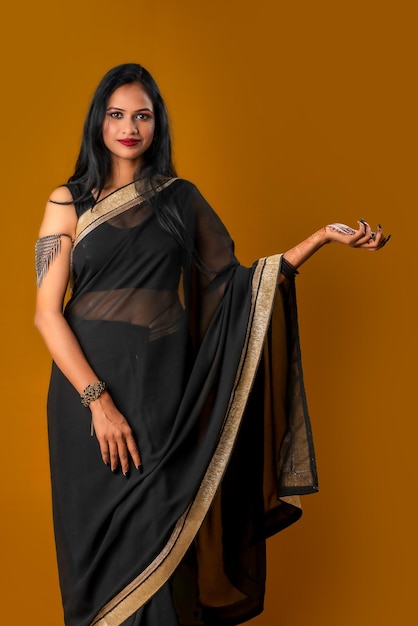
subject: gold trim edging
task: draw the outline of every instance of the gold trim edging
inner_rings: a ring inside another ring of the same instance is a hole
[[[95,228],[110,219],[119,215],[129,209],[145,202],[149,198],[151,193],[157,193],[172,184],[178,178],[171,178],[158,186],[152,191],[145,193],[139,193],[134,182],[114,192],[107,196],[93,207],[81,215],[77,223],[75,236],[74,247]]]
[[[221,481],[230,457],[259,363],[275,297],[282,255],[277,255],[259,260],[253,276],[252,287],[252,307],[246,339],[244,344],[227,414],[218,444],[194,501],[178,521],[172,534],[164,549],[147,569],[136,578],[106,605],[102,609],[92,621],[91,626],[119,626],[131,615],[148,601],[169,578],[178,566],[198,531],[211,504]]]

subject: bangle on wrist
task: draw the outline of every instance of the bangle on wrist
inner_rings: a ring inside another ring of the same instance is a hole
[[[106,383],[102,381],[94,381],[93,383],[88,385],[80,396],[81,402],[84,407],[88,408],[91,402],[99,398],[106,389]]]

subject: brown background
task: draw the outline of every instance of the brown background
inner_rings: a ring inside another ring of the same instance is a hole
[[[376,255],[330,245],[302,268],[297,281],[305,374],[320,472],[321,494],[306,498],[303,521],[269,542],[269,581],[265,614],[253,621],[254,626],[387,626],[415,621],[417,539],[414,515],[417,419],[416,402],[415,256],[417,135],[416,62],[416,25],[412,2],[373,0],[256,0],[152,0],[144,1],[74,0],[66,4],[40,0],[35,3],[10,2],[2,16],[1,59],[2,216],[1,397],[2,470],[0,531],[2,571],[1,584],[1,624],[55,626],[62,624],[51,521],[46,428],[44,405],[51,361],[33,325],[34,280],[33,249],[47,194],[71,174],[87,106],[97,82],[110,67],[129,60],[143,63],[157,78],[169,107],[174,130],[175,156],[180,175],[194,181],[225,221],[236,241],[239,258],[247,265],[260,256],[283,251],[324,224],[337,220],[354,224],[363,217],[394,235],[389,247]]]

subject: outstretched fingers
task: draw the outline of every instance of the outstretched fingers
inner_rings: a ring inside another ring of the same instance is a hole
[[[122,436],[117,439],[118,459],[120,464],[121,470],[124,476],[127,477],[129,472],[129,457],[125,440]]]
[[[382,227],[379,223],[378,227],[378,230],[376,238],[377,248],[375,249],[380,249],[385,245],[386,245],[391,238],[391,234],[385,237],[382,231]]]
[[[107,392],[90,405],[92,412],[92,421],[97,439],[99,443],[101,456],[104,463],[115,473],[119,466],[124,476],[128,477],[131,462],[135,464],[136,469],[142,471],[142,464],[136,441],[130,425],[125,418],[118,410]]]
[[[382,248],[390,239],[392,235],[388,235],[386,238],[383,234],[382,226],[379,224],[376,231],[372,231],[370,225],[364,220],[359,220],[360,228],[364,233],[364,235],[358,239],[357,243],[354,247],[361,247],[372,251],[376,251]]]
[[[100,439],[100,450],[102,459],[106,466],[108,466],[112,472],[116,472],[119,467],[126,478],[129,473],[131,458],[136,469],[142,472],[142,463],[138,448],[134,436],[130,430],[126,433],[119,433],[113,437]]]
[[[116,441],[112,440],[111,439],[108,443],[110,459],[110,468],[112,472],[116,472],[117,469],[119,464],[119,456],[118,447]]]
[[[130,464],[131,459],[134,464],[136,469],[142,471],[142,464],[138,448],[132,432],[129,426],[126,423],[125,426],[118,432],[108,442],[110,457],[110,468],[114,473],[119,466],[124,476],[127,478],[129,474]]]
[[[103,461],[106,466],[110,467],[110,455],[108,443],[104,441],[99,441],[100,449],[101,456]]]
[[[359,228],[356,232],[356,234],[351,245],[354,247],[363,247],[367,245],[371,242],[374,241],[372,235],[372,230],[370,226],[366,220],[362,219],[358,220]]]
[[[390,240],[391,235],[384,237],[381,225],[379,223],[377,230],[373,232],[367,220],[362,219],[358,221],[359,228],[355,229],[345,224],[337,223],[330,224],[325,227],[328,234],[328,241],[332,241],[348,245],[355,248],[361,248],[373,251],[381,249]]]
[[[126,436],[126,445],[133,462],[137,470],[142,471],[142,463],[138,448],[134,437],[132,432]]]

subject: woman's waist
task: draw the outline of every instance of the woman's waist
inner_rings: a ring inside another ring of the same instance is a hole
[[[151,336],[151,339],[178,331],[183,324],[184,318],[184,309],[181,303],[177,292],[170,290],[125,288],[105,291],[90,291],[79,295],[75,294],[66,307],[65,316],[71,326],[81,327],[84,322],[103,322],[103,326],[109,330],[116,327],[112,325],[131,325],[147,329]]]

